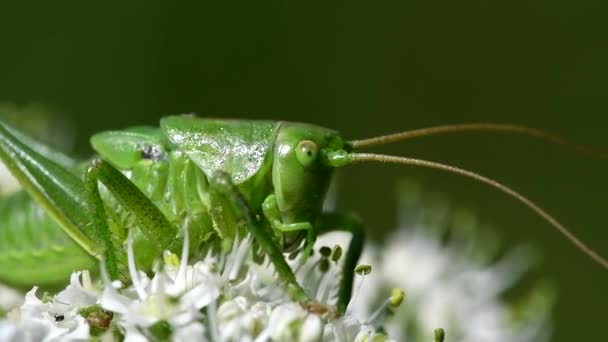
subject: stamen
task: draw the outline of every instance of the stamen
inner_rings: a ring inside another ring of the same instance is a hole
[[[105,258],[102,256],[100,260],[100,271],[102,278],[104,284],[108,287],[114,288],[113,283],[109,275],[109,273],[106,266]]]
[[[397,307],[403,302],[404,296],[404,292],[400,289],[396,288],[392,290],[391,297],[384,301],[380,306],[370,317],[365,324],[370,325],[374,325],[379,318],[384,315],[389,307]]]
[[[319,283],[319,286],[316,292],[316,297],[319,302],[324,303],[328,300],[330,293],[332,289],[332,281],[336,278],[335,269],[333,266],[329,271],[324,273]]]
[[[147,295],[139,277],[138,271],[136,267],[134,256],[133,243],[133,234],[131,229],[128,234],[127,245],[128,269],[134,287],[139,297],[142,301],[146,299]]]
[[[360,276],[362,277],[358,284],[353,292],[353,294],[346,308],[345,312],[348,316],[350,314],[350,310],[352,305],[352,303],[356,302],[360,293],[366,277],[365,276],[370,274],[372,270],[371,266],[369,265],[358,265],[355,269],[355,273]]]
[[[336,263],[340,260],[343,253],[342,247],[341,246],[336,244],[332,250],[331,253],[331,257],[330,255],[331,260],[335,262]]]
[[[302,263],[301,261],[303,257],[302,251],[304,250],[305,246],[305,240],[301,241],[299,246],[291,253],[297,255],[297,263],[295,264],[294,273],[298,273],[307,263]]]
[[[241,273],[241,269],[245,262],[246,257],[252,242],[252,238],[250,234],[246,239],[242,240],[238,246],[235,252],[231,253],[232,264],[228,276],[228,280],[232,281],[238,278],[239,274]],[[236,239],[238,239],[238,233],[237,231]]]
[[[319,250],[320,253],[322,257],[327,258],[329,258],[332,252],[332,251],[329,247],[325,246],[322,246]]]
[[[368,275],[372,272],[372,266],[370,265],[362,264],[355,267],[355,273],[356,273],[363,276]]]
[[[330,263],[328,258],[323,258],[320,260],[319,269],[322,273],[327,273],[330,267]]]
[[[219,333],[218,322],[217,316],[216,301],[211,301],[207,307],[208,323],[209,328],[210,340],[214,342],[220,342],[221,340]]]
[[[187,274],[188,261],[189,249],[189,221],[190,220],[186,219],[184,225],[183,232],[184,230],[184,239],[181,258],[179,267],[178,272],[176,276],[175,284],[177,288],[183,291],[187,288],[187,278],[186,280]]]
[[[163,254],[163,260],[165,265],[173,266],[174,267],[179,268],[180,264],[180,259],[173,253],[168,250],[165,250]]]
[[[315,298],[323,303],[326,302],[330,294],[332,282],[335,278],[335,268],[331,267],[332,265],[330,261],[333,252],[332,249],[326,246],[324,246],[319,249],[319,253],[321,257],[317,262],[320,272],[322,273],[321,278],[317,285]]]
[[[235,251],[237,251],[239,247],[239,233],[237,229],[234,239],[232,243],[232,247],[229,253],[226,254],[222,253],[221,254],[225,255],[221,269],[222,278],[228,281],[231,274],[234,262],[234,257]]]
[[[336,267],[331,267],[333,266],[330,260],[337,264],[342,254],[342,250],[339,245],[335,245],[333,249],[327,247],[323,247],[319,250],[322,257],[315,265],[314,270],[317,264],[323,274],[318,284],[315,297],[319,302],[324,303],[326,302],[331,294],[333,283],[337,276]]]
[[[130,300],[123,297],[118,293],[117,289],[122,288],[122,284],[118,281],[111,281],[106,265],[105,259],[101,257],[100,266],[100,270],[103,282],[104,282],[104,295],[105,297],[107,292],[109,296],[118,300],[117,306],[114,306],[114,310],[118,309],[122,309],[126,310],[128,308]],[[103,297],[101,299],[103,302]]]
[[[308,269],[304,269],[301,271],[304,275],[302,279],[302,283],[301,285],[305,288],[313,288],[314,284],[313,283],[315,280],[314,271],[318,268],[320,263],[322,259],[320,259],[315,261],[315,262],[311,264],[310,263],[306,263],[303,265],[310,265]],[[296,274],[300,272],[299,268],[296,272]]]
[[[92,282],[91,279],[90,274],[88,270],[84,270],[81,275],[81,280],[83,288],[87,289],[88,290],[93,290]]]
[[[405,293],[399,288],[393,288],[392,292],[391,293],[391,303],[390,303],[392,307],[399,307],[405,298]]]
[[[443,342],[445,338],[445,333],[444,329],[440,328],[438,328],[434,330],[434,341],[437,342]]]
[[[241,272],[241,270],[245,263],[247,257],[247,253],[250,251],[253,240],[253,237],[249,234],[246,239],[242,241],[240,246],[238,252],[235,265],[233,269],[234,277],[229,278],[232,280],[236,279]]]

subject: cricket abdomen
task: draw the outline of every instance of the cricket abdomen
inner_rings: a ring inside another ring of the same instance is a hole
[[[23,191],[21,191],[0,199],[0,216],[2,220],[0,224],[0,281],[16,287],[28,287],[33,285],[50,286],[64,284],[72,272],[87,269],[93,271],[97,269],[98,262],[87,253],[64,233],[62,229]]]

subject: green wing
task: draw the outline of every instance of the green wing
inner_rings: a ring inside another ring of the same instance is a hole
[[[161,120],[161,129],[172,144],[180,150],[186,153],[193,162],[201,168],[207,176],[217,170],[221,170],[231,174],[233,183],[242,184],[258,172],[263,165],[266,155],[272,151],[278,124],[274,121],[225,120],[217,119],[204,119],[189,115],[167,117]]]
[[[93,231],[85,231],[91,227],[91,217],[89,208],[86,204],[85,188],[83,182],[62,164],[72,164],[68,157],[58,158],[58,161],[51,160],[23,143],[15,136],[17,132],[0,122],[0,158],[29,194],[63,229],[66,233],[91,255],[97,255],[96,245],[91,238],[95,236]],[[51,158],[57,158],[58,152],[43,151],[37,143],[38,150]]]

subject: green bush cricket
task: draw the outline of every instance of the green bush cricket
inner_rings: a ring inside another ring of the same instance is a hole
[[[350,299],[355,267],[363,247],[364,233],[362,225],[356,218],[337,212],[322,212],[322,205],[335,168],[366,161],[374,161],[426,167],[462,175],[490,185],[523,203],[556,228],[592,259],[608,269],[608,262],[580,241],[560,223],[524,196],[493,180],[460,168],[424,160],[359,152],[364,148],[435,134],[482,130],[522,133],[572,147],[582,153],[597,153],[555,135],[526,127],[498,124],[469,124],[432,127],[362,140],[346,141],[336,131],[304,123],[265,121],[208,119],[183,115],[163,118],[159,127],[137,127],[119,131],[102,132],[93,136],[90,140],[97,155],[89,161],[78,162],[27,137],[0,122],[0,158],[25,189],[0,200],[0,281],[20,287],[64,282],[72,271],[80,269],[97,269],[99,260],[103,260],[111,279],[125,279],[126,265],[125,242],[132,233],[138,267],[148,271],[166,249],[177,253],[182,247],[184,226],[188,229],[190,254],[195,256],[210,248],[229,248],[233,239],[247,231],[251,232],[258,247],[272,262],[280,279],[288,286],[295,299],[306,305],[314,304],[298,283],[284,257],[284,253],[303,253],[304,260],[310,255],[317,235],[342,229],[353,234],[346,253],[337,307],[338,313],[343,313]]]

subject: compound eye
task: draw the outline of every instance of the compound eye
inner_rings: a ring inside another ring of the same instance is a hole
[[[299,142],[296,148],[296,156],[301,165],[307,167],[313,164],[317,157],[318,153],[318,146],[315,142],[308,140],[304,140]]]

